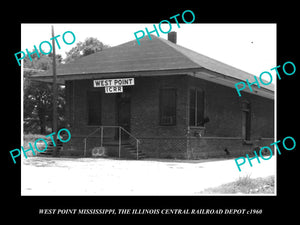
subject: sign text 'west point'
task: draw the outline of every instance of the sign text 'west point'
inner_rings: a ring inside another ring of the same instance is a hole
[[[94,87],[104,87],[105,89],[105,93],[119,93],[123,92],[123,86],[129,86],[134,85],[134,78],[119,78],[115,79],[107,79],[95,80],[93,81]]]
[[[106,79],[98,80],[94,80],[94,87],[105,87],[122,86],[127,86],[134,85],[134,78],[122,78],[118,79]]]

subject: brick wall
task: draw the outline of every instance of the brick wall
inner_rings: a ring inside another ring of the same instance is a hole
[[[205,137],[195,138],[197,137],[192,137],[188,139],[188,158],[193,159],[203,158],[220,157],[246,156],[245,154],[252,156],[254,151],[258,149],[257,154],[259,154],[259,149],[264,146],[271,146],[269,145],[275,141],[272,138],[258,139],[246,144],[243,140],[239,138],[213,137]]]
[[[235,89],[192,77],[188,77],[188,83],[189,87],[195,87],[203,89],[205,93],[205,115],[209,117],[210,121],[205,124],[205,136],[212,137],[241,137],[242,121],[241,103],[245,100],[249,101],[251,104],[251,137],[255,139],[263,137],[270,138],[274,136],[274,101],[246,93],[241,97],[238,96]]]
[[[66,108],[67,121],[71,126],[72,134],[77,135],[81,135],[85,136],[92,132],[100,126],[88,125],[87,104],[87,91],[90,90],[100,91],[102,95],[101,101],[102,103],[102,111],[101,115],[102,125],[116,125],[115,110],[116,105],[115,102],[115,94],[105,94],[104,88],[93,88],[93,80],[76,80],[74,81],[67,81],[66,84],[67,103]],[[106,134],[114,135],[115,131],[112,129],[105,129]]]
[[[186,109],[187,95],[186,88],[187,76],[180,76],[154,77],[137,78],[134,86],[132,90],[131,109],[131,127],[132,127],[131,131],[134,135],[142,138],[157,137],[184,136],[187,131]],[[176,126],[159,126],[159,94],[160,88],[164,87],[176,88],[177,92],[177,97]]]
[[[161,138],[157,137],[155,138],[140,138],[141,142],[140,146],[143,151],[145,152],[148,157],[153,158],[169,158],[186,159],[187,157],[187,141],[186,137],[179,137]]]
[[[135,78],[135,85],[130,87],[124,87],[131,89],[131,133],[142,141],[140,148],[150,157],[165,158],[202,158],[226,156],[225,147],[232,155],[245,155],[245,152],[252,152],[256,142],[262,138],[272,138],[274,134],[274,110],[273,101],[245,93],[239,98],[235,89],[216,84],[203,80],[183,75],[177,76],[153,77],[139,77]],[[116,94],[104,94],[104,88],[93,88],[91,80],[66,81],[67,105],[67,110],[66,114],[71,125],[72,138],[78,136],[77,140],[72,140],[68,146],[72,149],[77,148],[78,151],[83,151],[82,146],[83,137],[95,130],[98,126],[87,126],[87,107],[86,96],[87,90],[97,90],[102,92],[102,121],[103,125],[116,125]],[[205,114],[210,120],[201,131],[201,138],[193,137],[188,133],[189,128],[188,125],[188,89],[194,87],[201,88],[205,94]],[[177,97],[176,126],[159,126],[159,90],[164,87],[176,88],[177,92]],[[246,99],[251,103],[251,139],[253,144],[244,144],[241,138],[242,126],[241,101]],[[113,137],[116,132],[112,129],[107,129],[105,135]],[[99,145],[99,139],[96,141],[90,141],[88,149],[92,149],[94,145]],[[264,145],[268,145],[274,141],[270,141]]]

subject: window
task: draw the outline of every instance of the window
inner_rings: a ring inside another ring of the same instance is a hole
[[[101,92],[97,91],[88,91],[87,94],[87,107],[88,121],[88,125],[101,125]]]
[[[242,138],[247,141],[251,140],[250,139],[251,127],[251,107],[249,102],[245,101],[243,102],[242,103]]]
[[[160,110],[160,125],[167,126],[172,125],[176,125],[176,89],[172,88],[164,88],[160,90],[160,104],[159,102]]]
[[[190,89],[189,96],[189,125],[192,126],[204,126],[205,121],[204,120],[204,91],[199,89]]]

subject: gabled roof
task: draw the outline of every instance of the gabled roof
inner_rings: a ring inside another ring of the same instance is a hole
[[[138,45],[136,40],[130,41],[78,59],[67,64],[62,64],[57,67],[57,76],[65,80],[75,79],[88,79],[114,76],[119,73],[139,73],[139,76],[145,76],[149,75],[149,71],[154,71],[158,72],[167,71],[192,71],[194,76],[203,78],[218,83],[223,84],[230,81],[227,85],[233,88],[235,83],[248,80],[253,82],[255,77],[251,74],[233,67],[221,62],[178,45],[159,37],[151,35],[152,41],[147,36],[140,40],[141,45]],[[52,78],[52,70],[47,72],[38,74],[32,77],[41,80]],[[256,90],[263,90],[269,92],[268,95],[273,94],[274,89],[273,85],[268,85]],[[203,76],[204,71],[208,76]]]

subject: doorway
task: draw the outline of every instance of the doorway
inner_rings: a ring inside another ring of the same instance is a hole
[[[128,89],[122,93],[118,93],[116,96],[116,120],[116,124],[119,126],[123,127],[126,131],[130,132],[131,110],[131,94],[130,89]],[[126,132],[122,131],[122,137],[121,135],[122,140],[126,140],[130,137],[129,136]],[[116,135],[115,136],[117,140],[119,137],[119,131],[117,128],[116,133]]]
[[[242,104],[242,138],[247,141],[250,141],[251,137],[251,107],[250,102],[247,101],[243,101]]]

